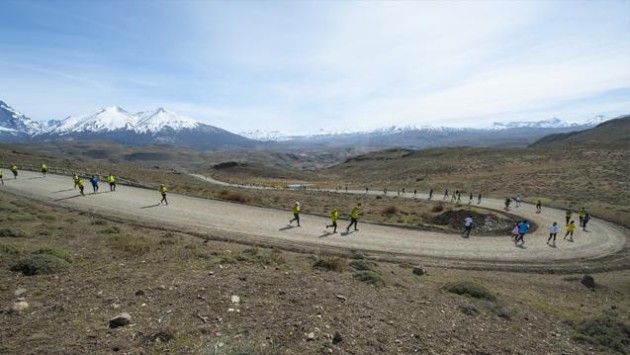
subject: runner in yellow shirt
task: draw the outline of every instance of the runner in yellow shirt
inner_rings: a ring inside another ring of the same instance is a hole
[[[334,227],[333,235],[334,234],[336,233],[337,225],[337,220],[339,216],[339,213],[337,208],[334,208],[331,212],[330,214],[331,224],[326,226],[326,229],[330,227]]]
[[[289,221],[289,224],[292,224],[293,220],[297,222],[297,226],[300,227],[300,219],[299,215],[301,210],[300,205],[301,204],[297,201],[296,201],[292,208],[292,213],[293,211],[294,218]]]
[[[167,206],[168,204],[168,202],[166,198],[167,191],[167,187],[163,184],[161,184],[158,190],[162,196],[162,198],[160,202],[160,205],[163,201]]]

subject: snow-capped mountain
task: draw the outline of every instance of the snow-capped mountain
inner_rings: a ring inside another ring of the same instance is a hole
[[[44,125],[39,122],[34,121],[29,118],[2,101],[0,101],[0,131],[5,135],[11,135],[15,136],[26,135],[31,135],[41,131]]]
[[[73,133],[80,133],[84,132],[88,133],[105,132],[109,132],[119,130],[133,130],[138,120],[136,116],[117,106],[104,108],[94,113],[80,116],[69,116],[47,132],[41,132],[44,133],[62,135]]]
[[[191,118],[178,115],[173,112],[160,107],[156,110],[151,112],[141,112],[135,115],[138,119],[134,130],[139,133],[156,133],[165,129],[170,129],[176,131],[184,129],[194,129],[199,127],[201,123]]]

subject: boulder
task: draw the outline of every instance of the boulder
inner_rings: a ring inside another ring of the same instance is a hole
[[[131,323],[131,317],[129,313],[124,312],[119,314],[113,318],[109,320],[108,324],[109,328],[115,328],[123,326],[125,326]]]
[[[589,275],[584,275],[581,281],[582,284],[586,287],[590,289],[594,289],[596,285],[593,277]]]
[[[422,275],[426,274],[426,270],[421,266],[414,266],[412,270],[413,274],[418,275]]]

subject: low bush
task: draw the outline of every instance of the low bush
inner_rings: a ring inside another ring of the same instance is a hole
[[[378,286],[382,286],[384,285],[384,281],[382,277],[379,273],[369,270],[365,270],[361,271],[357,271],[352,275],[358,280],[366,283],[371,284]]]
[[[381,213],[386,216],[391,216],[396,214],[400,211],[399,210],[396,206],[392,205],[389,206],[384,208]]]
[[[431,212],[433,212],[435,213],[444,211],[445,207],[443,203],[439,203],[431,208]]]
[[[220,198],[224,200],[242,203],[246,203],[248,200],[244,195],[238,192],[236,192],[225,190],[223,190],[219,192],[219,198]]]
[[[135,236],[134,237],[123,235],[112,236],[109,240],[109,247],[114,250],[122,252],[126,254],[137,256],[138,255],[142,255],[148,253],[151,249],[151,242],[147,239],[143,237]]]
[[[575,339],[612,349],[623,354],[630,354],[630,325],[619,320],[616,313],[610,311],[606,311],[599,316],[585,321],[577,327],[576,332]]]
[[[481,285],[474,282],[468,281],[462,281],[464,282],[453,283],[446,285],[447,291],[453,293],[460,295],[468,295],[474,298],[483,299],[491,301],[496,301],[496,296],[490,292],[487,288]]]
[[[21,254],[21,250],[19,249],[15,246],[11,244],[6,244],[2,243],[4,244],[0,244],[0,253],[9,254],[14,255]]]
[[[46,248],[41,248],[32,252],[32,254],[36,255],[37,254],[46,254],[55,256],[69,263],[73,263],[73,259],[71,255],[66,251],[60,248],[54,247],[48,247]]]
[[[11,268],[12,271],[24,273],[22,274],[26,275],[51,274],[63,271],[69,266],[68,262],[53,255],[47,254],[32,254],[18,260]]]
[[[6,237],[7,238],[23,238],[28,236],[23,232],[21,230],[17,230],[9,228],[4,228],[0,229],[0,238]]]
[[[357,259],[357,260],[350,261],[349,266],[358,271],[365,271],[369,270],[377,272],[377,267],[379,266],[375,263],[365,259]]]
[[[314,268],[324,269],[327,270],[341,272],[345,268],[346,262],[345,258],[337,257],[324,257],[322,258],[318,258],[313,265]]]
[[[112,226],[107,228],[106,228],[99,231],[98,233],[103,234],[116,234],[120,233],[120,229],[116,226]]]

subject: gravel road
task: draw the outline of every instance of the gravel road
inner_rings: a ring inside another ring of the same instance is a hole
[[[101,185],[100,193],[94,194],[87,180],[86,196],[82,196],[75,190],[71,177],[51,174],[45,177],[36,172],[20,171],[18,180],[6,179],[0,190],[49,203],[91,212],[107,217],[144,225],[192,233],[202,236],[304,251],[359,252],[381,259],[417,261],[429,264],[457,267],[542,270],[568,272],[572,270],[623,268],[627,267],[628,229],[595,218],[590,221],[587,233],[577,228],[573,242],[563,240],[564,227],[559,234],[556,248],[546,245],[548,226],[554,221],[564,224],[564,211],[544,207],[542,214],[536,214],[534,205],[523,204],[511,212],[537,223],[540,227],[536,232],[525,236],[525,247],[516,247],[508,236],[497,237],[472,235],[469,239],[458,235],[413,230],[359,222],[359,231],[345,235],[346,220],[338,220],[340,234],[331,234],[324,228],[329,219],[305,213],[301,214],[301,227],[289,226],[288,221],[292,216],[291,212],[173,194],[168,194],[169,206],[158,205],[161,197],[158,191],[119,185],[116,192],[110,192],[106,183]],[[483,198],[481,207],[497,210],[503,209],[503,200]],[[303,211],[308,211],[308,206],[302,206]],[[349,191],[353,193],[366,193],[363,191]],[[405,196],[412,198],[412,193]]]

